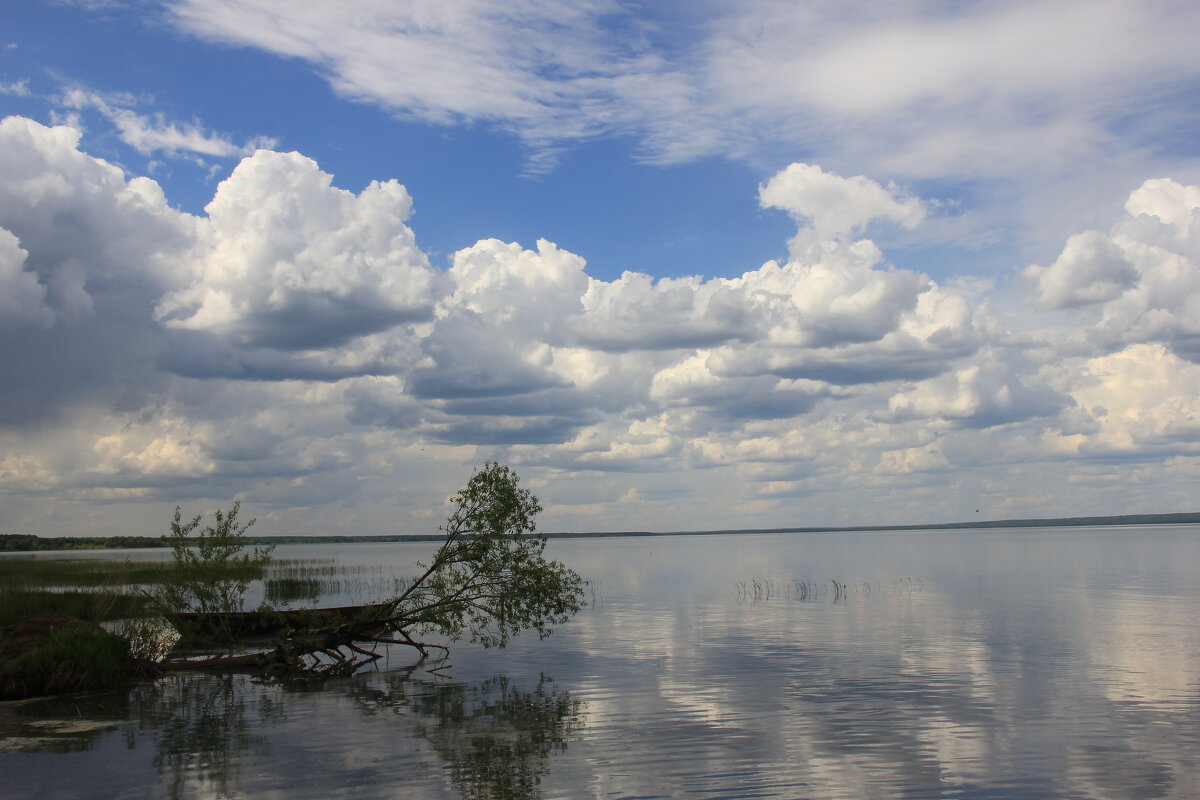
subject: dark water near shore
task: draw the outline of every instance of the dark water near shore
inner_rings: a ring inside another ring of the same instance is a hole
[[[0,798],[254,797],[755,798],[1196,798],[1200,788],[1200,527],[1170,526],[553,540],[547,551],[593,580],[592,606],[544,642],[522,638],[502,652],[458,644],[440,676],[399,648],[379,670],[305,691],[288,691],[247,678],[179,675],[114,695],[0,706]],[[346,565],[381,564],[402,574],[433,545],[284,546],[277,558],[335,557]]]

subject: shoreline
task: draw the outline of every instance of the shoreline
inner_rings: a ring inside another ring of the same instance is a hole
[[[1200,512],[1029,519],[1014,519],[902,525],[804,526],[765,528],[660,531],[587,531],[581,532],[559,531],[540,534],[548,539],[577,538],[777,534],[782,533],[834,533],[939,530],[972,530],[996,528],[1053,527],[1095,527],[1143,525],[1200,524]],[[160,537],[45,537],[29,534],[0,534],[0,552],[51,552],[67,550],[93,550],[139,548],[166,548],[166,542]],[[386,534],[382,535],[245,536],[244,541],[249,545],[292,544],[331,544],[442,541],[442,534]]]

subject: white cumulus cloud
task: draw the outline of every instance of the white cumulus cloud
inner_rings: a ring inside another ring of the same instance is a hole
[[[1130,194],[1123,217],[1106,233],[1091,231],[1070,238],[1056,262],[1048,268],[1032,266],[1024,274],[1034,280],[1038,307],[1050,309],[1087,305],[1094,317],[1090,322],[1089,339],[1110,351],[1138,343],[1163,343],[1180,356],[1195,361],[1200,360],[1200,188],[1182,185],[1167,179],[1151,179]]]
[[[870,221],[885,218],[908,228],[916,227],[924,219],[925,210],[919,199],[904,196],[894,187],[885,187],[862,175],[846,178],[811,164],[794,163],[770,179],[759,191],[760,203],[765,207],[784,209],[806,223],[796,242],[816,244],[861,231]]]
[[[759,322],[746,294],[726,280],[703,281],[696,277],[655,279],[643,273],[626,272],[618,279],[610,282],[591,280],[582,299],[584,310],[573,326],[577,341],[581,346],[615,352],[627,351],[708,347],[732,340],[753,340],[762,333],[757,329]]]
[[[332,186],[330,176],[304,156],[261,151],[243,161],[221,185],[206,210],[190,285],[165,296],[158,305],[158,317],[171,327],[219,334],[240,345],[289,351],[333,348],[359,337],[432,316],[434,275],[411,230],[404,224],[411,210],[411,197],[397,181],[373,182],[358,195]]]
[[[1034,266],[1026,270],[1026,274],[1037,282],[1038,306],[1044,309],[1060,309],[1112,300],[1137,283],[1140,275],[1126,257],[1119,244],[1107,236],[1094,230],[1071,236],[1058,258],[1048,269]]]

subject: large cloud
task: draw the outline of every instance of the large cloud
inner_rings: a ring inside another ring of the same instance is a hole
[[[1091,231],[1070,238],[1058,259],[1050,267],[1030,266],[1024,275],[1034,282],[1038,307],[1053,309],[1080,307],[1093,320],[1089,338],[1107,351],[1138,343],[1163,343],[1188,360],[1200,361],[1200,188],[1181,185],[1169,179],[1153,179],[1131,193],[1125,205],[1125,216],[1107,233]]]
[[[580,298],[588,285],[583,259],[541,239],[535,252],[492,238],[455,253],[445,281],[447,292],[439,302],[434,320],[414,343],[416,349],[399,384],[379,384],[355,392],[353,418],[403,428],[419,426],[423,434],[434,440],[456,444],[560,443],[571,439],[583,425],[595,421],[594,400],[581,395],[568,380],[553,369],[553,346],[562,344],[569,319],[580,310]]]
[[[1090,231],[1070,237],[1059,258],[1049,268],[1032,268],[1026,273],[1037,281],[1038,307],[1042,309],[1063,309],[1114,299],[1138,282],[1138,272],[1125,256],[1125,252],[1107,236],[1095,231]]]
[[[772,262],[740,279],[739,285],[758,304],[767,334],[761,340],[743,347],[728,345],[713,351],[712,368],[723,375],[769,374],[791,379],[814,379],[844,385],[926,377],[947,370],[952,359],[971,354],[980,343],[972,306],[963,296],[943,289],[916,272],[878,269],[879,250],[867,240],[848,245],[832,243],[824,247],[816,263],[794,260],[782,265]]]
[[[708,412],[713,424],[720,425],[750,419],[794,418],[811,410],[818,400],[833,393],[827,387],[816,381],[784,380],[772,375],[745,377],[729,377],[716,374],[709,368],[707,354],[699,354],[660,371],[654,377],[650,390],[650,398],[669,408],[701,408]]]
[[[821,399],[838,393],[833,387],[916,379],[938,374],[979,347],[980,335],[971,303],[920,274],[887,267],[877,246],[854,235],[880,216],[912,226],[921,220],[922,205],[861,176],[849,179],[797,163],[762,187],[763,203],[785,208],[796,216],[805,242],[784,265],[773,261],[735,279],[659,279],[630,271],[610,282],[587,278],[582,259],[540,240],[535,251],[489,239],[456,253],[448,276],[452,287],[420,345],[424,359],[405,375],[406,391],[427,404],[421,419],[444,440],[467,442],[475,429],[480,442],[520,444],[575,441],[607,414],[649,415],[667,408],[671,429],[661,435],[689,437],[705,426],[729,430],[754,420],[795,418],[811,411]],[[355,412],[360,417],[394,418],[379,410],[396,404],[376,398]],[[611,462],[589,448],[577,457],[591,464]],[[615,430],[608,446],[619,449],[623,434]],[[411,413],[393,417],[413,425]]]
[[[971,310],[962,298],[939,288],[923,274],[884,267],[880,250],[869,240],[853,237],[878,218],[914,227],[924,218],[923,204],[862,176],[844,178],[808,164],[792,164],[760,187],[760,203],[789,211],[799,221],[799,231],[791,241],[791,257],[785,265],[771,262],[731,283],[755,308],[754,318],[766,333],[749,346],[726,345],[715,352],[711,364],[716,372],[727,375],[769,374],[788,379],[804,378],[844,384],[922,377],[944,370],[949,359],[970,353],[976,345]]]
[[[1200,367],[1176,356],[1160,345],[1138,344],[1116,354],[1089,359],[1072,391],[1079,404],[1090,411],[1097,424],[1094,434],[1067,436],[1065,441],[1081,455],[1092,457],[1143,458],[1151,455],[1200,454]]]
[[[0,120],[0,221],[28,253],[25,270],[34,275],[46,293],[45,302],[59,323],[72,323],[94,318],[94,292],[145,281],[154,292],[176,284],[182,275],[175,256],[191,246],[195,233],[194,219],[169,209],[159,185],[145,177],[127,180],[119,168],[78,150],[79,132],[69,127],[49,128],[19,116]]]
[[[431,332],[421,343],[425,359],[412,373],[412,390],[418,397],[448,399],[520,395],[565,385],[549,368],[550,344],[561,342],[563,323],[579,305],[579,297],[587,283],[582,259],[546,241],[538,241],[538,251],[528,251],[515,244],[486,239],[455,254],[449,276],[453,289],[443,302]]]
[[[127,180],[119,168],[78,151],[79,131],[66,127],[49,128],[27,119],[11,117],[0,122],[0,275],[5,298],[0,304],[0,324],[7,332],[0,353],[0,369],[6,377],[0,386],[0,422],[21,423],[46,418],[66,406],[98,399],[124,407],[136,407],[151,400],[146,393],[161,380],[153,371],[153,355],[162,347],[150,314],[163,291],[178,286],[183,277],[181,267],[195,241],[196,220],[169,207],[159,186],[145,177]]]
[[[242,345],[290,351],[337,347],[355,338],[432,316],[434,275],[405,222],[412,208],[407,190],[395,181],[374,182],[358,195],[331,186],[331,177],[304,156],[261,151],[243,161],[221,185],[206,210],[208,218],[202,233],[203,249],[194,263],[194,279],[188,288],[168,294],[159,305],[159,316],[169,327],[216,332]]]
[[[889,418],[894,420],[925,417],[956,421],[966,426],[985,428],[1053,415],[1072,403],[1069,397],[1058,391],[1037,370],[1035,365],[1021,363],[1020,353],[1011,354],[993,351],[981,354],[981,358],[950,373],[920,383],[911,389],[897,393],[889,399]]]

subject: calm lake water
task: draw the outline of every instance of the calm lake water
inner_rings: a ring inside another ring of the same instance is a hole
[[[458,644],[440,675],[398,648],[377,671],[292,692],[242,676],[177,675],[113,695],[0,706],[0,796],[16,798],[491,798],[1200,798],[1200,527],[1169,527],[746,535],[551,540],[547,551],[592,580],[591,606],[545,641],[522,637],[502,652]],[[335,558],[344,565],[377,565],[404,575],[433,545],[421,544],[280,547],[276,558]]]

